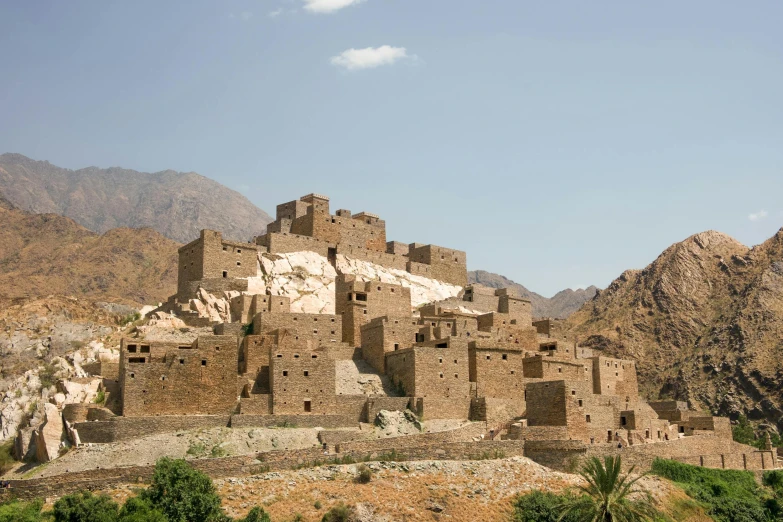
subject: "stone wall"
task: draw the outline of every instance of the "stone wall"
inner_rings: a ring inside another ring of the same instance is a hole
[[[459,419],[466,420],[471,418],[471,400],[469,397],[461,398],[453,397],[449,398],[437,397],[425,397],[427,398],[416,397],[416,412],[419,417],[425,420],[442,419]]]
[[[253,318],[253,334],[259,335],[283,328],[299,340],[313,340],[323,344],[338,343],[342,341],[342,319],[339,315],[322,314],[288,313],[282,312],[261,312]]]
[[[287,233],[283,233],[269,233],[265,236],[258,237],[257,241],[261,246],[266,247],[267,253],[289,253],[307,251],[315,252],[324,257],[328,257],[330,243],[309,236]]]
[[[501,348],[489,348],[479,349],[473,345],[469,350],[469,367],[470,381],[476,383],[477,395],[481,397],[491,398],[524,399],[525,381],[523,364],[525,353]]]
[[[242,414],[231,416],[230,425],[233,428],[260,427],[270,428],[271,427],[287,427],[310,428],[318,427],[329,428],[333,428],[356,427],[358,423],[353,415],[338,415],[330,414],[316,415],[312,414],[290,415],[285,414],[265,415],[249,415]]]
[[[73,426],[78,432],[81,443],[107,443],[134,439],[154,434],[196,429],[206,429],[216,427],[225,427],[229,425],[230,415],[173,415],[171,416],[155,416],[115,417],[109,420],[101,421],[86,421],[76,422]]]
[[[280,342],[270,355],[269,370],[270,389],[272,394],[272,414],[337,414],[336,402],[335,363],[325,350],[312,350],[300,341],[290,344]]]

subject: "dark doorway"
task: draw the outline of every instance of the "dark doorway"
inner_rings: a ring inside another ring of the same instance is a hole
[[[311,412],[311,401],[304,401],[304,411],[307,412]]]

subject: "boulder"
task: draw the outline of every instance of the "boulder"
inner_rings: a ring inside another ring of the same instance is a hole
[[[48,403],[44,405],[44,414],[45,418],[44,422],[36,431],[36,437],[35,441],[36,449],[36,457],[39,462],[47,462],[58,458],[64,430],[64,425],[61,414],[55,405]]]

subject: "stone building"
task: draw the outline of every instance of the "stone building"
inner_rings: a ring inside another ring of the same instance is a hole
[[[627,447],[671,442],[688,437],[710,437],[714,440],[731,440],[729,420],[689,411],[685,404],[669,401],[648,403],[639,397],[635,362],[607,357],[566,338],[555,320],[533,320],[530,302],[506,290],[467,284],[465,252],[429,245],[387,241],[384,221],[374,214],[340,210],[330,214],[328,197],[312,194],[277,207],[277,218],[253,244],[224,241],[219,232],[203,231],[198,239],[180,248],[179,291],[164,308],[177,314],[178,306],[197,292],[232,290],[229,316],[238,323],[221,325],[215,330],[229,335],[200,336],[191,346],[123,340],[120,362],[121,414],[127,417],[166,415],[207,415],[320,417],[333,423],[356,424],[389,397],[339,394],[337,387],[339,362],[363,358],[376,371],[387,376],[400,397],[426,419],[449,418],[488,422],[494,435],[550,448],[562,443]],[[462,286],[460,296],[413,308],[410,288],[377,280],[366,280],[338,271],[334,284],[335,314],[292,313],[289,297],[249,292],[248,280],[256,275],[259,251],[274,253],[309,251],[334,261],[338,255],[366,260],[381,266]]]

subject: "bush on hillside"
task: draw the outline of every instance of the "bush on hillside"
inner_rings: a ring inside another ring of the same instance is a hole
[[[228,519],[221,509],[221,500],[210,478],[203,473],[194,469],[184,460],[175,460],[165,457],[157,461],[150,486],[140,494],[140,498],[165,514],[170,522],[189,522],[193,521],[214,522],[222,522]]]
[[[118,518],[119,505],[106,495],[94,495],[88,491],[67,495],[62,497],[55,502],[53,509],[53,517],[55,522],[116,522]]]

